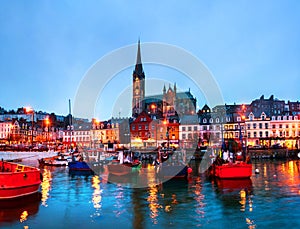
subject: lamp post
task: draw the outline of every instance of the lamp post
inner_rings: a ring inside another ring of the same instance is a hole
[[[45,131],[47,131],[46,136],[46,141],[48,145],[49,139],[49,127],[50,121],[48,115],[45,120],[45,122],[47,130]]]
[[[25,107],[25,112],[29,114],[30,112],[32,115],[32,119],[31,134],[31,145],[33,148],[33,136],[34,122],[34,113],[35,113],[33,108],[29,107]]]

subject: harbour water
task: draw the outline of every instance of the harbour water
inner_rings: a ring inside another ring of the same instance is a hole
[[[159,184],[150,182],[149,187],[139,188],[131,188],[129,179],[137,179],[133,177],[118,178],[114,181],[108,178],[105,173],[99,175],[77,174],[70,174],[67,167],[42,167],[43,179],[39,195],[7,203],[1,203],[0,212],[0,228],[115,228],[119,227],[126,228],[194,228],[198,227],[209,228],[300,228],[299,208],[300,204],[300,160],[261,160],[253,162],[253,176],[249,179],[243,180],[210,180],[203,174],[198,173],[199,164],[192,161],[193,173],[191,178],[172,180]],[[31,158],[22,162],[32,165],[36,165],[37,161]],[[256,168],[260,170],[260,174],[254,174]]]

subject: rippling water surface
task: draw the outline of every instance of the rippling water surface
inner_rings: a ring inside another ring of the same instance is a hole
[[[193,176],[187,180],[182,179],[172,180],[158,185],[155,181],[154,173],[148,173],[149,188],[130,188],[131,179],[140,179],[134,176],[114,179],[110,178],[107,183],[108,174],[104,173],[100,175],[69,174],[68,168],[62,167],[45,167],[41,169],[43,180],[39,195],[7,203],[0,203],[0,228],[115,228],[119,226],[123,228],[194,228],[198,227],[211,228],[281,228],[285,227],[300,228],[299,208],[300,204],[300,161],[253,161],[253,170],[258,167],[260,174],[253,174],[252,179],[240,180],[209,180],[203,175],[197,173],[199,164],[193,164]]]

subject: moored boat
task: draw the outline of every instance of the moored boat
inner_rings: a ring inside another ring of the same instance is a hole
[[[184,162],[184,157],[182,153],[182,152],[167,149],[163,149],[159,151],[158,158],[158,162],[155,163],[158,164],[158,169],[157,171],[159,176],[164,179],[179,178],[184,178],[188,177],[188,174],[192,172],[192,169],[185,163]]]
[[[132,163],[126,163],[120,164],[119,162],[115,162],[115,163],[108,164],[107,167],[110,174],[116,175],[118,176],[122,176],[130,174],[135,171],[139,171],[137,170],[139,169],[141,164],[140,162]]]
[[[211,174],[209,175],[212,175],[218,178],[223,179],[233,179],[250,178],[252,174],[252,164],[250,164],[243,162],[236,162],[234,163],[226,163],[218,165],[219,164],[213,164],[211,168]]]
[[[67,160],[69,159],[55,157],[52,157],[48,158],[44,158],[38,159],[40,165],[42,166],[46,165],[47,166],[67,166],[69,161]]]
[[[6,162],[2,160],[0,163],[0,199],[10,199],[24,196],[32,194],[38,192],[41,182],[41,174],[39,169],[37,168],[16,163]]]
[[[69,170],[82,171],[90,171],[92,170],[87,162],[83,161],[72,161],[68,163]]]
[[[186,178],[188,175],[190,166],[189,168],[188,166],[183,164],[181,165],[168,165],[164,163],[163,163],[161,167],[159,167],[158,174],[161,177],[166,179],[177,178]]]
[[[141,162],[136,158],[134,156],[133,152],[129,152],[119,151],[117,160],[112,160],[107,166],[109,173],[118,176],[122,176],[130,174],[133,172],[139,171],[139,170],[141,166]]]

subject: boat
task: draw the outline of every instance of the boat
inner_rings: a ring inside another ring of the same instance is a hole
[[[138,172],[141,167],[141,163],[138,159],[133,156],[132,157],[132,152],[128,152],[120,151],[118,153],[118,158],[114,160],[111,161],[107,166],[109,174],[115,175],[118,176],[122,176],[131,174],[133,172]],[[125,160],[124,157],[124,152],[125,154]]]
[[[87,162],[83,161],[72,161],[68,163],[69,170],[72,171],[90,171],[92,170]]]
[[[188,175],[190,167],[184,164],[178,165],[169,165],[165,163],[163,163],[161,167],[159,167],[158,171],[158,175],[163,178],[167,179],[176,178],[186,178]]]
[[[236,161],[235,163],[231,162],[219,164],[217,163],[213,163],[210,169],[210,175],[222,179],[235,179],[250,178],[252,175],[252,164],[247,163],[242,161]]]
[[[132,173],[133,172],[137,172],[141,166],[141,163],[139,162],[126,163],[120,164],[119,161],[116,161],[109,164],[107,166],[109,173],[114,175],[121,176],[127,175]]]
[[[38,192],[41,182],[41,174],[39,169],[34,167],[24,165],[10,162],[6,162],[2,160],[0,163],[0,199],[11,199],[26,196]]]
[[[182,153],[177,151],[165,149],[163,149],[159,151],[158,158],[159,156],[158,161],[156,164],[158,164],[158,168],[157,170],[158,176],[164,179],[179,178],[187,178],[188,176],[192,171],[192,169],[185,163],[184,162],[184,158]]]
[[[67,166],[69,162],[69,160],[68,159],[55,156],[54,157],[44,158],[38,159],[39,164],[42,166]]]

